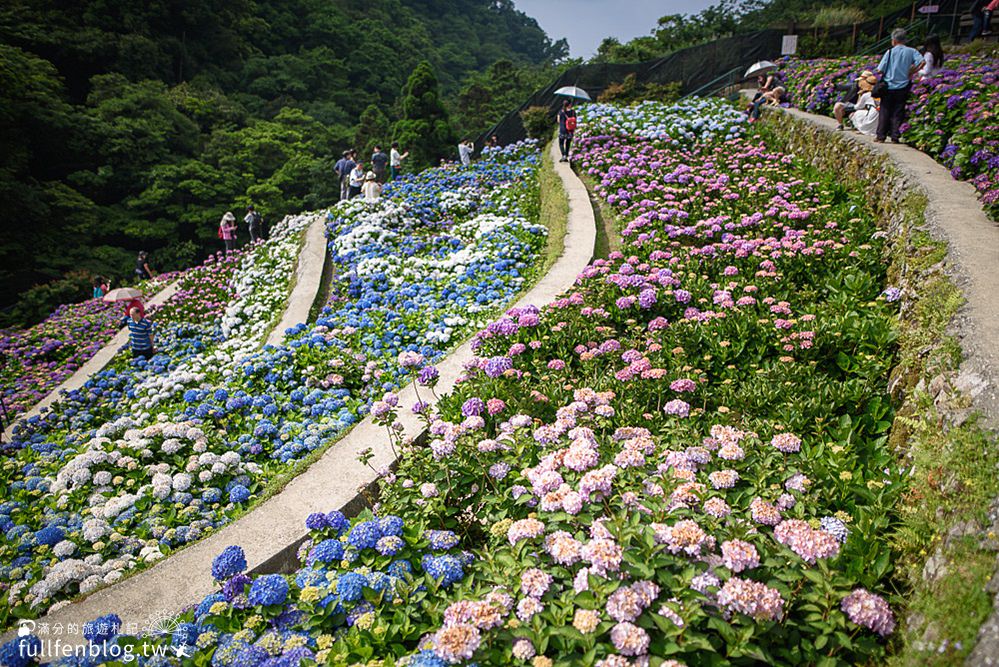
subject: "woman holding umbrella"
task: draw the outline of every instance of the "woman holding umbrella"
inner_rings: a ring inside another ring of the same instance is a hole
[[[565,99],[558,114],[559,134],[559,146],[561,154],[560,162],[568,162],[570,153],[572,139],[576,128],[576,114],[573,108],[571,99]]]

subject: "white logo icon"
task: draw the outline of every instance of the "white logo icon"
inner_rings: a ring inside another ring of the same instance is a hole
[[[36,625],[35,621],[28,619],[23,619],[18,622],[18,629],[17,634],[19,637],[28,636],[34,632]]]

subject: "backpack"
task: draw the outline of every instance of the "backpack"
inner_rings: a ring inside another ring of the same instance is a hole
[[[565,128],[567,132],[574,132],[577,126],[577,120],[575,116],[567,116],[565,122]]]

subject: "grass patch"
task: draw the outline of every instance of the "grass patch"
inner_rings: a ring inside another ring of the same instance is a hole
[[[560,178],[555,171],[554,164],[550,154],[550,147],[546,146],[542,151],[539,172],[540,208],[539,223],[548,229],[548,236],[538,269],[538,275],[544,276],[563,254],[565,238],[567,231],[569,211],[568,199]]]
[[[596,181],[584,174],[577,174],[586,187],[593,210],[596,226],[596,235],[593,259],[607,259],[611,252],[619,251],[622,245],[618,226],[617,217],[612,208],[596,194]]]

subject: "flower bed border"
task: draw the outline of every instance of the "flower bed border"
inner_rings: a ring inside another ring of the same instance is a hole
[[[64,391],[66,392],[81,388],[91,376],[103,370],[112,360],[121,348],[127,344],[129,333],[128,328],[123,328],[106,344],[64,381],[55,387],[43,398],[28,410],[16,416],[13,422],[7,426],[3,433],[4,440],[9,441],[12,436],[14,427],[21,422],[39,414],[45,409],[58,401]],[[162,305],[178,291],[179,281],[173,281],[153,296],[146,305],[151,306]]]
[[[995,493],[995,431],[999,425],[999,294],[992,287],[995,259],[999,252],[999,227],[985,215],[970,183],[954,181],[947,170],[926,154],[906,146],[877,144],[864,135],[835,132],[835,120],[794,109],[766,113],[763,122],[784,150],[847,180],[870,184],[867,200],[885,222],[893,247],[888,277],[902,292],[900,362],[891,375],[889,389],[899,406],[890,439],[899,455],[913,464],[911,506],[902,507],[902,527],[893,538],[903,563],[899,578],[909,601],[933,602],[908,609],[904,632],[894,652],[901,664],[949,664],[973,646],[967,664],[991,664],[999,654],[999,607],[995,606],[978,631],[977,644],[972,634],[963,645],[940,630],[950,607],[961,605],[969,596],[995,594],[999,578],[994,552],[999,550],[999,523]],[[902,536],[908,525],[935,515],[929,551],[913,551],[917,543]],[[991,495],[957,490],[965,500],[951,498],[941,489],[952,480],[986,487]],[[985,566],[952,576],[972,558]],[[969,473],[966,460],[980,458],[981,466]],[[982,456],[980,446],[994,454]]]
[[[250,572],[281,571],[308,535],[303,523],[308,514],[336,507],[357,512],[365,504],[361,491],[376,481],[373,469],[357,461],[358,453],[372,447],[371,467],[390,466],[395,459],[382,427],[375,424],[370,415],[356,425],[280,491],[228,525],[204,539],[174,553],[152,566],[38,619],[37,623],[82,623],[103,614],[117,613],[125,623],[136,623],[141,628],[158,619],[175,615],[217,587],[210,574],[212,559],[228,545],[237,543],[244,548]],[[568,199],[569,219],[561,253],[546,274],[510,307],[548,304],[576,282],[576,276],[591,262],[596,234],[593,212],[586,189],[567,164],[555,162],[558,148],[554,143],[548,148]],[[441,376],[436,388],[439,395],[449,391],[463,371],[463,363],[473,357],[469,339],[437,364]],[[399,415],[405,437],[417,439],[425,426],[418,416],[406,411]],[[399,391],[401,405],[411,405],[418,399],[411,384]],[[15,633],[7,632],[1,641],[9,640]],[[86,641],[80,636],[74,639],[79,643]]]

